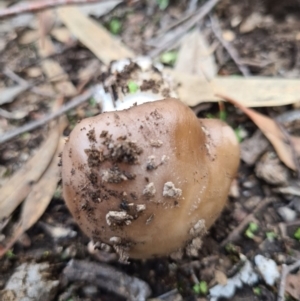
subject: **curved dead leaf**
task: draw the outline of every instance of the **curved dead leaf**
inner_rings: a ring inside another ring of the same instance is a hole
[[[5,186],[0,189],[0,220],[9,216],[17,207],[24,199],[28,194],[32,188],[32,184],[38,181],[41,176],[48,166],[50,161],[52,158],[56,149],[60,133],[59,130],[59,125],[55,125],[52,129],[48,137],[42,146],[32,158],[24,165],[22,169],[17,172],[12,177],[6,184]]]
[[[217,71],[217,67],[214,59],[213,52],[210,47],[206,38],[203,33],[199,30],[194,30],[185,37],[181,43],[180,49],[178,55],[175,65],[175,70],[179,72],[192,74],[196,74],[201,78],[205,80],[210,80],[215,77]]]
[[[52,198],[57,186],[59,180],[60,174],[60,170],[58,166],[59,160],[59,155],[63,148],[64,144],[64,140],[62,137],[60,140],[54,156],[49,166],[39,181],[33,186],[31,191],[28,195],[23,204],[20,220],[13,232],[12,236],[8,238],[4,248],[0,249],[0,258],[9,250],[20,237],[21,235],[35,224],[43,214],[48,206]]]
[[[286,283],[286,292],[291,296],[297,300],[300,300],[300,285],[299,287],[300,281],[300,275],[299,273],[295,275],[293,275],[291,274],[287,276]]]
[[[231,103],[237,107],[247,115],[257,126],[263,133],[267,138],[273,146],[277,154],[280,159],[285,165],[293,170],[297,170],[297,165],[293,153],[293,149],[291,148],[294,146],[290,144],[291,138],[287,133],[284,133],[278,123],[270,118],[259,113],[251,109],[247,108],[237,101],[229,97],[222,95],[218,94],[217,96],[222,98]],[[288,135],[288,142],[286,138]]]

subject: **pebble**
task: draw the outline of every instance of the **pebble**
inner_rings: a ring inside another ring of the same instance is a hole
[[[279,272],[276,264],[274,260],[267,258],[259,254],[255,256],[254,260],[257,267],[260,273],[264,280],[268,285],[272,286],[274,285],[276,280],[280,277],[280,273]]]
[[[296,220],[297,216],[297,215],[296,211],[293,210],[288,207],[284,206],[277,209],[277,212],[285,222],[292,222]]]
[[[210,296],[210,301],[218,301],[219,299],[226,298],[231,300],[234,295],[236,290],[243,287],[243,285],[250,285],[250,286],[254,284],[258,281],[258,276],[253,269],[253,267],[250,261],[246,260],[243,267],[240,270],[236,275],[231,278],[228,278],[227,281],[226,285],[224,285],[218,284],[214,286],[209,290]]]
[[[66,227],[54,226],[47,224],[43,222],[39,222],[39,225],[43,228],[45,232],[51,236],[52,238],[56,240],[68,238],[72,238],[76,236],[77,234],[77,232],[72,230],[72,229]]]
[[[50,267],[48,263],[45,262],[40,264],[36,263],[24,263],[17,267],[17,268],[7,282],[4,289],[0,293],[0,300],[11,301],[39,301],[37,300],[49,301],[53,300],[55,296],[58,289],[59,284],[59,280],[51,280],[47,278],[47,275],[50,275]]]
[[[294,198],[292,202],[294,210],[295,209],[299,214],[300,212],[300,199],[299,197],[295,197],[297,198]]]
[[[94,297],[98,292],[98,288],[96,286],[92,285],[86,285],[88,286],[84,286],[82,290],[83,290],[84,295],[88,297]]]

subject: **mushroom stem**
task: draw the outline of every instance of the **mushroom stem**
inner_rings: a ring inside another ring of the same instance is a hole
[[[159,100],[169,97],[177,98],[177,94],[174,86],[169,76],[163,73],[163,66],[157,63],[153,63],[149,57],[140,57],[133,59],[126,59],[113,62],[108,69],[106,78],[103,83],[98,85],[94,97],[101,106],[103,112],[107,112],[124,110],[136,105]]]

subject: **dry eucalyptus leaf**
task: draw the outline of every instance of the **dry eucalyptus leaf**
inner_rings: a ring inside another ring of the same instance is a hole
[[[32,188],[32,184],[38,181],[48,166],[53,157],[54,153],[56,149],[59,138],[60,133],[59,129],[59,125],[57,124],[51,130],[45,142],[32,158],[28,160],[22,168],[14,174],[10,180],[0,190],[0,220],[9,217],[12,213],[17,207],[28,195]],[[57,123],[54,120],[53,124]]]
[[[300,273],[294,275],[293,274],[289,274],[286,279],[286,286],[285,288],[287,293],[291,296],[297,300],[300,300]]]
[[[223,272],[219,270],[215,270],[215,280],[216,280],[218,284],[222,285],[226,285],[227,283],[227,279],[228,281],[227,277],[224,272]]]
[[[291,146],[287,140],[286,142],[286,137],[277,123],[272,119],[251,109],[247,108],[237,101],[229,97],[222,95],[218,96],[222,98],[231,103],[237,107],[247,115],[252,120],[268,139],[273,146],[278,156],[283,163],[288,167],[296,171],[296,164],[294,160],[293,153]]]
[[[40,38],[39,33],[37,30],[28,30],[24,32],[19,39],[18,42],[21,45],[25,45],[30,44],[36,41]]]
[[[42,75],[42,71],[41,68],[37,67],[29,67],[31,68],[27,68],[25,71],[28,76],[33,78],[38,77]]]
[[[240,33],[248,33],[252,31],[257,28],[262,21],[263,20],[263,16],[259,13],[257,12],[253,12],[249,17],[244,20],[240,26]]]
[[[60,174],[60,170],[58,166],[59,160],[60,160],[59,155],[63,148],[65,142],[63,138],[61,138],[55,153],[49,166],[40,179],[37,183],[33,185],[32,189],[23,203],[20,220],[13,233],[12,236],[8,237],[5,243],[5,247],[2,249],[0,249],[0,258],[7,252],[20,237],[21,235],[35,224],[43,214],[48,206],[51,200],[56,189]]]
[[[215,101],[223,100],[215,94],[230,94],[231,98],[240,99],[242,104],[247,107],[265,107],[286,105],[296,103],[300,101],[300,85],[298,79],[286,79],[259,77],[253,77],[247,78],[230,76],[226,77],[216,77],[209,82],[204,80],[198,76],[184,73],[169,69],[165,69],[166,73],[173,77],[174,81],[179,84],[178,91],[179,97],[186,105],[193,107],[202,102]]]
[[[54,83],[55,89],[62,95],[70,97],[76,95],[77,91],[73,84],[69,81],[68,76],[63,69],[59,63],[52,59],[47,59],[42,60],[41,65],[43,70],[47,77],[51,79]],[[49,37],[44,37],[43,41],[43,45],[37,43],[40,56],[43,58],[47,57],[55,53],[54,45]]]
[[[185,37],[181,43],[180,49],[178,53],[178,57],[176,61],[175,67],[175,71],[198,75],[199,78],[208,79],[212,79],[217,73],[217,68],[213,54],[211,49],[205,37],[200,30],[194,30]]]
[[[64,27],[59,27],[61,28],[54,28],[51,32],[51,36],[52,36],[58,41],[62,43],[67,45],[71,43],[76,40],[74,36],[72,35],[68,29]]]
[[[103,27],[98,23],[90,18],[84,15],[78,8],[74,7],[61,7],[57,9],[59,17],[64,24],[68,27],[72,34],[92,52],[103,62],[108,65],[112,60],[116,60],[125,58],[134,57],[134,53],[130,50],[118,40],[112,37],[110,33]]]

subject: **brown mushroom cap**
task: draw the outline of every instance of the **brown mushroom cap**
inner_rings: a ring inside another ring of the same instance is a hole
[[[230,127],[218,120],[199,120],[189,108],[176,99],[167,99],[136,106],[124,111],[104,113],[81,121],[73,130],[63,152],[63,166],[62,173],[64,198],[69,209],[83,231],[96,242],[102,242],[113,246],[122,255],[134,258],[146,258],[167,255],[182,248],[212,225],[224,207],[230,184],[237,170],[239,159],[239,147],[234,133]]]

